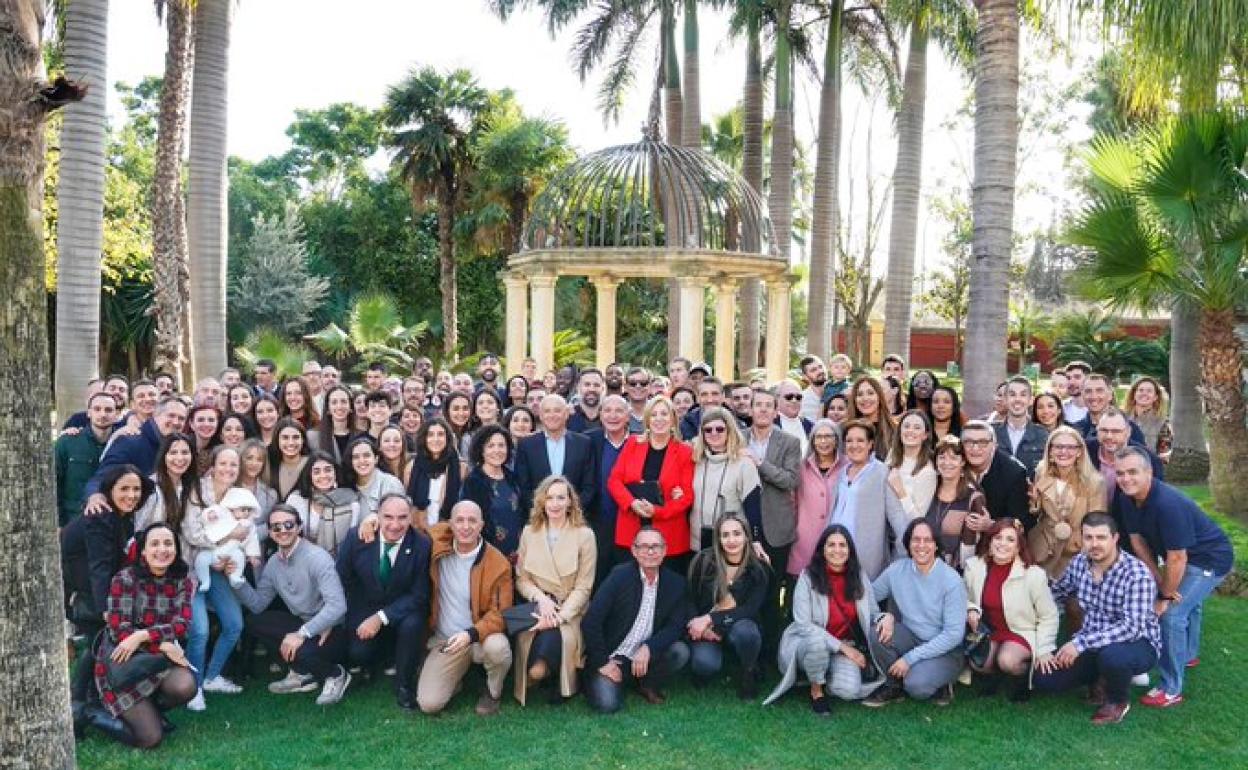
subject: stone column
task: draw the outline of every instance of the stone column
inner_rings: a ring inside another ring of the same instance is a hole
[[[527,354],[528,314],[528,298],[527,294],[528,280],[523,274],[516,272],[505,272],[500,275],[506,287],[505,330],[505,354],[507,377],[520,374],[522,362]]]
[[[611,275],[591,276],[590,280],[596,290],[596,364],[599,369],[604,371],[609,364],[615,362],[616,336],[616,305],[617,289],[622,280]]]
[[[716,322],[714,359],[713,366],[716,376],[725,382],[735,379],[734,372],[735,352],[734,348],[735,336],[735,319],[737,282],[731,279],[723,278],[714,281],[715,295],[715,316]]]
[[[768,300],[766,338],[766,371],[769,384],[778,381],[786,376],[789,368],[791,314],[790,305],[791,277],[786,273],[767,279],[767,296]]]
[[[680,301],[679,348],[680,355],[696,362],[704,360],[703,342],[704,326],[704,290],[707,278],[699,276],[679,276],[677,280]]]
[[[531,296],[532,316],[530,349],[532,357],[536,360],[539,376],[553,367],[554,304],[557,276],[553,274],[530,275],[529,280]]]

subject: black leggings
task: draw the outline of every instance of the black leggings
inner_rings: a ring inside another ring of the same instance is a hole
[[[558,672],[560,668],[562,659],[562,636],[558,627],[537,632],[531,644],[527,663],[530,667],[540,660],[544,661],[551,672]]]
[[[194,675],[188,669],[175,665],[165,673],[159,686],[150,698],[140,701],[121,714],[121,718],[128,729],[134,746],[141,748],[152,748],[158,745],[163,738],[161,713],[183,705],[192,699],[198,690]]]

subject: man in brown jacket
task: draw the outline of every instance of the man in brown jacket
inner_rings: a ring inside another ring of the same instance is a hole
[[[487,688],[476,704],[477,715],[490,715],[498,712],[505,676],[512,662],[512,653],[506,634],[502,611],[512,605],[513,585],[511,566],[506,557],[482,538],[483,514],[479,506],[471,501],[461,501],[452,508],[449,521],[431,526],[431,603],[429,652],[421,672],[417,688],[417,702],[422,712],[429,714],[440,712],[453,696],[471,664],[483,664],[487,675]]]

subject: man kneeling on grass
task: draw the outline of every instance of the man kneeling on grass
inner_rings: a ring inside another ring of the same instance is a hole
[[[1062,577],[1052,584],[1052,593],[1059,606],[1069,597],[1075,597],[1084,616],[1081,629],[1054,654],[1042,656],[1036,663],[1035,690],[1059,691],[1083,684],[1091,686],[1089,699],[1098,707],[1092,718],[1093,725],[1120,723],[1129,709],[1129,688],[1134,675],[1148,672],[1157,662],[1161,647],[1161,633],[1154,607],[1156,585],[1147,567],[1139,560],[1119,548],[1119,535],[1116,523],[1110,515],[1098,512],[1087,515],[1082,522],[1082,552],[1073,558]]]
[[[316,701],[319,706],[340,702],[352,678],[340,663],[345,657],[348,638],[343,623],[346,612],[346,601],[333,557],[325,550],[301,537],[302,522],[298,513],[288,505],[278,503],[268,516],[269,535],[279,549],[268,561],[256,588],[245,582],[233,589],[241,602],[253,615],[246,620],[246,629],[291,666],[287,677],[268,685],[271,692],[281,694],[315,691],[318,682],[324,683]],[[272,610],[267,608],[278,595],[288,610]]]

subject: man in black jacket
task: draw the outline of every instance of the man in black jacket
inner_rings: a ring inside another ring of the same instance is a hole
[[[409,711],[416,709],[413,680],[419,662],[430,604],[430,543],[427,537],[411,527],[410,501],[404,495],[392,493],[383,497],[378,508],[379,523],[378,536],[369,544],[360,541],[357,529],[352,529],[338,549],[336,565],[347,601],[348,658],[351,666],[377,666],[393,650],[397,702],[400,707]]]
[[[985,497],[985,505],[992,520],[1009,517],[1022,522],[1027,531],[1037,522],[1035,516],[1031,514],[1028,498],[1028,483],[1027,471],[1022,463],[997,446],[995,433],[992,426],[984,421],[971,420],[963,427],[961,439],[965,451],[968,467],[978,482]],[[991,520],[980,521],[980,517],[968,518],[968,525],[976,531],[986,531],[992,524]]]
[[[517,446],[515,468],[521,499],[521,510],[527,515],[532,505],[534,491],[548,476],[559,475],[566,477],[576,490],[583,510],[593,510],[596,504],[597,488],[596,463],[588,437],[567,430],[568,408],[566,400],[561,395],[551,394],[543,398],[540,409],[541,431],[521,440]]]
[[[665,702],[659,687],[661,680],[682,668],[689,659],[689,648],[680,640],[689,616],[685,578],[661,566],[667,549],[665,541],[658,529],[642,528],[633,539],[632,552],[636,562],[617,565],[598,589],[581,623],[586,652],[586,695],[592,709],[600,713],[613,713],[622,708],[625,684],[634,680],[639,694],[648,702],[656,705]]]
[[[1017,376],[1008,381],[1005,386],[1006,416],[1004,420],[994,424],[995,436],[998,447],[1020,461],[1027,470],[1029,478],[1033,478],[1038,462],[1043,459],[1048,438],[1048,431],[1030,419],[1030,410],[1033,398],[1031,383],[1025,377]]]

